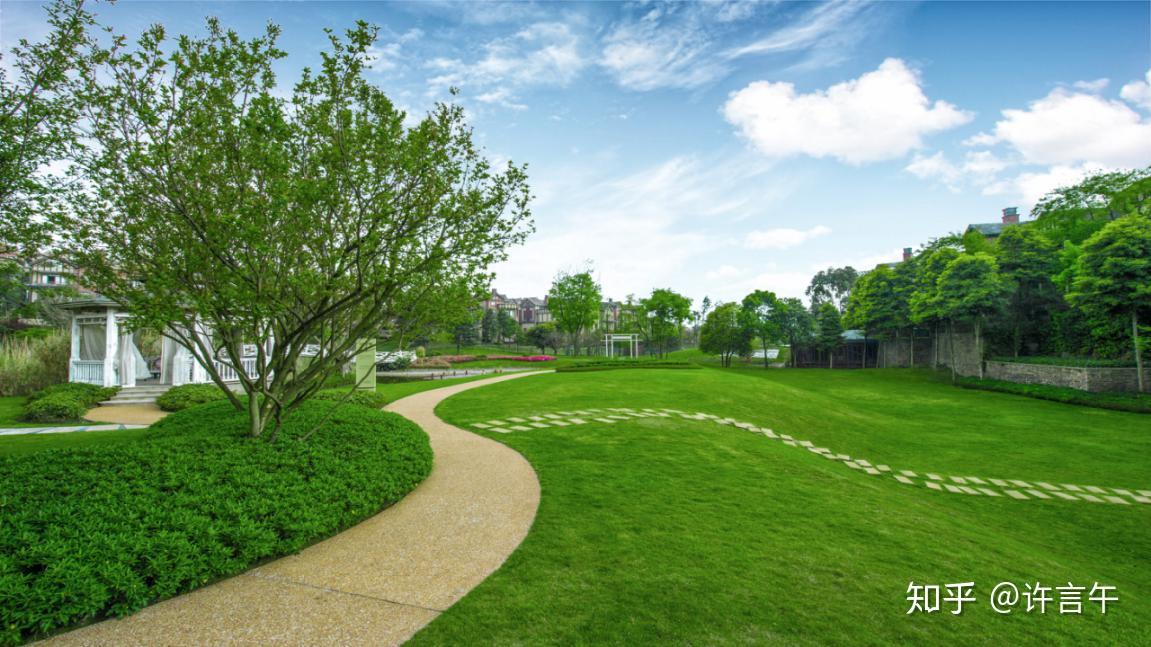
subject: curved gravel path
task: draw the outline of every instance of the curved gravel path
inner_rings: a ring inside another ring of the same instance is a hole
[[[203,645],[207,644],[362,645],[401,644],[496,570],[524,539],[533,523],[541,492],[535,471],[520,454],[503,445],[445,423],[434,415],[434,406],[451,395],[501,381],[541,374],[537,372],[501,376],[427,391],[401,399],[386,407],[418,424],[429,434],[435,455],[435,465],[427,480],[394,506],[348,530],[300,552],[223,581],[149,607],[125,619],[104,621],[44,641],[62,645]]]

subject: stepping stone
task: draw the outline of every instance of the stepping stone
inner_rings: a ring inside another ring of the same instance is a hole
[[[1151,504],[1151,497],[1132,496],[1133,500],[1139,503],[1147,504]]]
[[[1074,495],[1069,494],[1064,492],[1055,492],[1054,494],[1060,498],[1065,500],[1078,501],[1079,499]]]
[[[865,470],[868,474],[873,475],[880,475],[881,473],[880,471],[872,467],[866,467]]]
[[[885,465],[879,465],[875,467],[881,472],[890,472],[891,468],[889,466]]]
[[[540,416],[530,416],[527,420],[538,422],[545,420],[545,418]]]
[[[779,437],[770,429],[764,429],[760,432],[767,437],[773,439],[778,439]]]
[[[1051,496],[1041,491],[1032,489],[1027,491],[1030,494],[1034,497],[1042,499],[1051,499]],[[1056,494],[1060,495],[1064,498],[1068,498],[1075,501],[1075,497],[1064,493],[1057,492]]]
[[[1049,483],[1041,482],[1036,482],[1036,485],[1047,490],[1052,491],[1058,491],[1059,489],[1058,487]]]
[[[640,410],[642,411],[654,413],[658,410],[650,408],[649,408],[644,408]]]
[[[1067,490],[1075,492],[1080,492],[1083,490],[1079,486],[1072,484],[1061,484],[1061,487]]]
[[[555,426],[564,427],[569,426],[573,424],[563,420],[552,420],[548,422],[552,425]]]
[[[844,454],[839,454],[835,457],[839,460],[847,461],[851,460],[851,456]]]
[[[525,426],[521,425],[511,427],[512,430],[521,431],[529,431],[533,429],[530,427]]]
[[[1107,492],[1106,490],[1100,487],[1094,486],[1085,486],[1086,490],[1092,493],[1099,494],[1106,494]]]
[[[901,483],[906,484],[913,485],[916,483],[907,477],[902,475],[895,475],[895,479]]]
[[[867,461],[862,459],[857,459],[856,462],[863,466],[868,467],[872,465]]]
[[[757,428],[753,424],[745,422],[735,422],[735,426],[742,429],[752,429]]]
[[[581,424],[587,424],[587,421],[581,418],[573,418],[570,420],[570,424],[580,425]]]
[[[809,441],[798,441],[798,444],[803,447],[808,448],[814,447],[814,443],[813,443]]]
[[[490,425],[483,423],[473,423],[472,426],[476,428],[483,429],[487,429],[492,425]]]
[[[833,454],[827,453],[829,454],[822,454],[823,457],[830,460],[840,460],[838,456]]]
[[[1137,490],[1136,492],[1141,496],[1147,497],[1151,497],[1151,490]]]
[[[1130,505],[1130,503],[1122,498],[1117,496],[1111,495],[1107,495],[1103,496],[1106,501],[1117,504]]]
[[[860,465],[859,465],[853,461],[847,461],[843,464],[853,469],[862,469]]]
[[[962,490],[957,486],[949,484],[944,484],[944,488],[949,492],[954,493],[962,493]]]
[[[969,486],[959,486],[959,489],[965,493],[973,495],[980,495],[980,492],[976,489]]]
[[[975,477],[966,477],[966,480],[971,483],[978,485],[985,485],[986,483],[985,481],[979,478]]]
[[[816,447],[808,447],[809,451],[818,454],[825,454],[829,452],[828,448]]]
[[[569,417],[576,414],[574,413],[576,412],[564,411],[559,411],[555,413],[561,416],[568,417]]]
[[[935,490],[942,490],[941,486],[937,483],[932,481],[929,481],[924,484],[929,488]]]
[[[780,434],[780,438],[789,441],[795,440],[790,436],[785,434]]]
[[[594,420],[596,421],[605,423],[609,424],[613,424],[617,421],[616,420],[609,418],[595,418]]]
[[[1027,496],[1017,491],[1013,490],[1005,490],[1006,494],[1011,497],[1020,500],[1028,500]]]
[[[500,427],[493,427],[489,429],[490,432],[494,432],[506,434],[511,432],[511,430],[506,428]]]
[[[615,420],[628,420],[631,419],[625,416],[615,415],[614,415],[610,415],[606,417]]]
[[[529,425],[536,428],[549,428],[550,426],[551,425],[539,422],[533,422]]]
[[[1080,498],[1090,502],[1099,503],[1103,503],[1104,501],[1098,497],[1094,495],[1090,494],[1079,494]]]
[[[928,473],[927,476],[930,479],[936,481],[940,481],[944,480],[940,476],[936,474]]]
[[[1026,488],[1031,488],[1032,486],[1028,483],[1024,481],[1016,480],[1010,480],[1010,484],[1011,483],[1019,487]]]
[[[545,419],[546,418],[553,419],[560,419],[563,417],[557,414],[544,414]]]
[[[953,482],[960,484],[965,484],[966,480],[962,477],[961,477],[954,476],[950,477]]]
[[[520,418],[516,417],[518,418],[510,418],[506,419],[510,422],[521,423],[527,422],[527,420]]]
[[[709,419],[716,419],[719,417],[712,414],[704,413],[700,413],[696,415],[698,415]]]
[[[982,493],[988,496],[995,497],[1000,497],[1001,494],[993,490],[986,488],[978,488]]]
[[[1001,487],[1005,487],[1009,485],[1009,482],[999,479],[989,479],[991,483],[997,486]]]
[[[490,420],[485,423],[492,426],[503,426],[506,424],[504,421],[498,420]]]
[[[901,474],[906,477],[916,478],[917,474],[913,471],[909,470],[901,470]]]
[[[1131,491],[1124,489],[1112,488],[1113,491],[1118,494],[1127,496],[1131,497],[1135,496]]]
[[[651,415],[659,417],[664,417],[666,418],[671,417],[671,414],[664,412],[658,412]]]
[[[795,440],[785,440],[784,443],[790,446],[798,446]]]

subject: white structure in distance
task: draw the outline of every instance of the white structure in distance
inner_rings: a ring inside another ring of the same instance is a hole
[[[626,356],[632,358],[638,357],[639,351],[639,334],[613,334],[609,333],[604,335],[604,341],[605,356],[610,358],[617,357],[615,346],[619,342],[627,342],[629,352]]]

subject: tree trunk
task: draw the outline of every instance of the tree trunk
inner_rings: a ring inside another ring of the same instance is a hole
[[[263,432],[264,422],[262,418],[259,403],[259,399],[254,393],[250,394],[248,403],[250,428],[249,429],[249,436],[253,438],[259,438]]]
[[[913,326],[910,331],[909,340],[909,368],[915,368],[915,358],[914,349],[915,339],[915,329]]]
[[[933,332],[932,339],[932,349],[933,353],[932,366],[933,370],[938,370],[939,358],[939,323],[934,323],[932,328]]]
[[[1131,315],[1133,340],[1137,374],[1137,386],[1140,393],[1146,392],[1146,388],[1143,365],[1142,355],[1139,342],[1138,316],[1137,312],[1133,310]]]
[[[981,321],[978,317],[975,321],[975,336],[979,379],[983,380],[984,376],[983,355],[981,333]]]
[[[956,369],[954,337],[954,322],[950,319],[948,322],[948,332],[950,352],[951,376],[953,385],[956,381],[956,376],[957,372]]]

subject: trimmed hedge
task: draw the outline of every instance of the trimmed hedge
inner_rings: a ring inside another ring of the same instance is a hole
[[[1086,358],[1041,356],[1013,357],[1000,356],[991,358],[991,361],[1007,363],[1034,364],[1066,367],[1085,368],[1134,368],[1137,363],[1133,360],[1117,360]]]
[[[47,387],[29,396],[22,415],[23,420],[30,422],[69,422],[81,419],[88,410],[96,406],[101,402],[114,396],[118,391],[118,387],[101,387],[89,384],[77,383],[65,383]]]
[[[356,390],[349,395],[347,389],[332,389],[318,392],[313,398],[317,400],[342,402],[345,404],[350,404],[362,406],[374,409],[379,409],[388,403],[388,399],[382,394],[374,390]]]
[[[582,372],[629,369],[701,369],[699,365],[687,362],[668,360],[641,360],[637,361],[627,360],[602,360],[598,361],[581,362],[555,368],[557,372]]]
[[[1083,391],[1077,389],[1036,384],[1024,384],[1007,381],[961,377],[955,382],[960,387],[969,389],[1000,392],[1077,405],[1106,409],[1140,413],[1151,413],[1151,395],[1132,393],[1099,393]]]
[[[165,411],[174,412],[181,411],[198,405],[225,399],[226,395],[216,384],[188,384],[174,387],[170,389],[157,398],[156,403],[158,407]]]
[[[429,474],[433,457],[428,438],[416,425],[396,415],[360,407],[339,407],[333,412],[331,403],[308,401],[287,419],[276,443],[246,438],[247,417],[226,402],[209,403],[190,411],[175,413],[152,426],[140,440],[119,444],[0,457],[0,644],[12,645],[106,617],[125,616],[149,604],[237,574],[261,562],[299,550],[359,522],[401,499]],[[328,423],[305,443],[298,439],[330,413]]]

